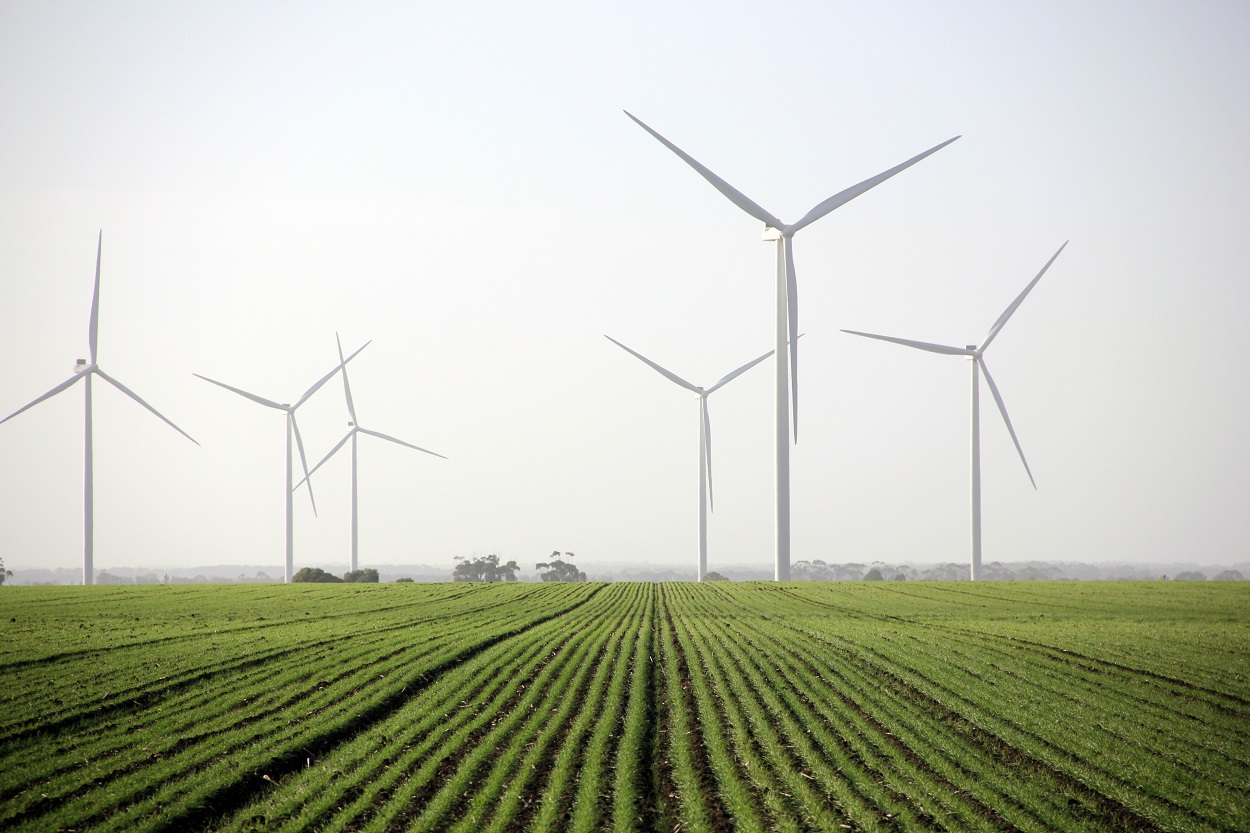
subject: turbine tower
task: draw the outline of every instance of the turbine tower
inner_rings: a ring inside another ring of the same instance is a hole
[[[284,582],[290,583],[293,573],[293,481],[292,436],[298,449],[306,482],[308,474],[304,449],[295,416],[296,410],[368,345],[368,342],[346,359],[341,358],[340,364],[322,377],[313,385],[293,404],[282,404],[198,374],[192,374],[205,381],[226,389],[264,406],[283,411],[286,415],[286,475],[285,498],[285,561]],[[316,510],[311,484],[307,484],[314,515]]]
[[[670,380],[697,395],[700,402],[699,434],[700,438],[699,459],[699,538],[697,581],[703,581],[707,571],[707,512],[712,503],[711,472],[711,447],[710,424],[708,412],[708,397],[715,391],[773,354],[771,350],[767,353],[728,373],[709,388],[694,385],[621,343],[605,335],[612,342],[645,363]]]
[[[791,416],[793,420],[794,440],[797,444],[798,403],[797,338],[797,283],[793,260],[791,241],[795,233],[846,203],[961,137],[956,136],[884,172],[831,196],[814,207],[795,223],[787,224],[771,214],[626,110],[626,115],[684,161],[733,203],[749,215],[764,223],[764,240],[776,240],[776,319],[775,444],[776,526],[775,581],[788,581],[790,577],[790,496],[789,443]]]
[[[1036,485],[998,389],[985,362],[984,353],[1001,329],[1067,245],[1067,240],[1000,316],[980,345],[968,345],[962,348],[849,330],[842,331],[851,334],[891,342],[935,353],[964,356],[970,359],[972,371],[971,400],[971,451],[970,470],[971,492],[971,555],[970,578],[975,581],[980,579],[982,555],[981,538],[981,493],[979,417],[979,375],[983,374],[1029,478],[1036,490]]]
[[[84,552],[83,585],[94,584],[93,558],[94,552],[93,470],[92,403],[92,375],[98,375],[104,380],[137,402],[188,439],[198,445],[200,444],[127,387],[101,369],[97,363],[97,353],[102,242],[102,230],[98,238],[95,278],[89,325],[89,361],[78,359],[73,376],[3,419],[2,423],[67,389],[82,379],[85,385],[85,452],[84,475]]]
[[[350,570],[354,572],[358,569],[358,499],[357,476],[357,436],[362,433],[445,459],[445,456],[388,435],[362,427],[357,419],[341,344],[336,333],[339,354],[343,369],[342,373],[346,402],[350,418],[348,431],[343,437],[305,476],[306,481],[350,439],[352,456],[351,471],[351,549]]]

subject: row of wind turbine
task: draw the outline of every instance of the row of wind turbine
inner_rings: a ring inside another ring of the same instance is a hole
[[[307,484],[314,515],[316,506],[309,477],[351,438],[353,442],[352,485],[352,525],[351,570],[358,569],[357,512],[357,482],[355,436],[360,432],[441,457],[443,456],[387,435],[358,426],[345,366],[366,347],[367,343],[345,358],[339,341],[339,364],[306,390],[293,404],[277,402],[199,374],[192,375],[267,407],[283,411],[286,416],[285,558],[284,579],[291,581],[293,567],[293,492],[300,485]],[[88,333],[89,360],[79,359],[70,378],[0,420],[2,424],[83,380],[85,389],[84,491],[84,540],[83,585],[94,584],[94,483],[93,460],[93,394],[92,377],[97,375],[135,401],[198,446],[198,442],[129,388],[103,370],[97,362],[102,250],[102,231],[98,238],[95,277]],[[308,469],[303,443],[296,419],[296,410],[340,371],[342,375],[348,411],[351,419],[349,432],[312,470]],[[299,451],[304,480],[293,486],[292,439]]]
[[[764,224],[764,240],[776,240],[775,387],[775,482],[776,493],[775,581],[787,581],[790,577],[790,477],[789,454],[791,419],[796,443],[798,431],[798,310],[797,282],[791,242],[794,234],[838,208],[960,138],[955,136],[883,172],[839,192],[820,202],[794,223],[783,222],[632,114],[625,110],[627,116],[685,162],[742,211]]]
[[[284,582],[290,582],[293,574],[294,553],[293,532],[293,494],[294,490],[292,444],[293,436],[299,454],[306,481],[309,473],[303,444],[296,419],[296,410],[337,373],[344,371],[347,363],[371,343],[367,342],[346,358],[340,357],[340,363],[311,386],[293,404],[277,402],[199,374],[193,374],[200,379],[223,388],[264,406],[285,412],[286,418],[285,514],[285,545]],[[317,513],[311,483],[308,482],[308,492],[314,515]]]

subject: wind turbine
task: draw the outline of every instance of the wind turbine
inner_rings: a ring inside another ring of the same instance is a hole
[[[971,497],[971,580],[979,580],[981,571],[981,499],[979,431],[979,374],[983,374],[1029,478],[1036,490],[1036,485],[998,389],[985,363],[984,352],[1019,306],[1067,245],[1067,240],[1040,271],[998,318],[980,345],[968,345],[962,348],[849,330],[842,330],[850,334],[891,342],[935,353],[964,356],[971,360],[972,374],[971,397],[971,459],[970,463]]]
[[[357,435],[362,433],[445,459],[445,456],[388,435],[362,427],[358,423],[345,364],[341,343],[336,332],[336,339],[343,369],[342,373],[346,402],[350,418],[348,431],[343,437],[305,476],[306,481],[343,446],[350,438],[352,455],[351,530],[351,551],[350,570],[354,572],[358,569],[358,500],[357,477]]]
[[[313,385],[293,404],[282,404],[198,374],[192,374],[205,381],[224,388],[264,406],[283,411],[286,415],[286,477],[285,500],[285,564],[284,581],[290,583],[293,572],[293,508],[292,435],[298,448],[306,482],[308,474],[305,454],[295,415],[297,409],[370,343],[366,343],[346,359],[341,358],[340,364],[322,377]],[[310,482],[308,490],[314,513],[316,509]]]
[[[787,224],[771,214],[626,110],[626,115],[684,161],[739,208],[764,224],[764,240],[776,240],[776,370],[775,405],[776,531],[775,581],[788,581],[790,576],[789,423],[792,403],[794,439],[797,444],[798,401],[797,366],[797,339],[791,337],[797,330],[797,284],[793,260],[791,240],[794,234],[829,213],[959,138],[954,137],[886,171],[835,194],[815,206],[795,223]],[[791,394],[787,402],[787,385]],[[789,340],[789,356],[785,349]]]
[[[3,419],[0,424],[71,387],[81,379],[85,382],[85,452],[84,475],[84,552],[83,585],[94,584],[93,567],[93,541],[94,521],[93,498],[92,376],[97,375],[134,400],[198,446],[197,442],[135,393],[101,369],[97,363],[97,354],[102,241],[102,230],[98,238],[96,271],[89,325],[89,362],[80,358],[76,363],[73,376]]]
[[[725,375],[708,389],[694,385],[621,343],[605,335],[612,342],[645,363],[670,380],[697,395],[700,402],[699,434],[700,438],[699,459],[699,548],[697,580],[702,582],[707,572],[707,512],[712,503],[711,474],[711,449],[710,422],[708,412],[708,397],[715,391],[773,354],[772,350]]]

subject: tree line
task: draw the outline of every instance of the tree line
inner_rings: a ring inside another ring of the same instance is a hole
[[[489,555],[472,558],[457,556],[452,559],[457,562],[453,572],[453,582],[517,582],[516,574],[520,567],[514,559],[502,564],[496,554]],[[587,582],[588,578],[585,572],[579,570],[571,561],[576,553],[553,551],[548,561],[535,563],[535,569],[540,571],[539,578],[544,582]]]

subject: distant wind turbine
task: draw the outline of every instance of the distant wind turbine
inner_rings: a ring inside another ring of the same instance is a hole
[[[972,373],[971,398],[971,562],[971,580],[980,579],[982,558],[981,537],[981,493],[979,431],[979,373],[983,374],[1029,478],[1036,490],[1036,485],[998,389],[985,363],[984,352],[1019,306],[1067,245],[1067,240],[1000,316],[979,346],[971,345],[961,348],[849,330],[842,331],[851,334],[891,342],[935,353],[964,356],[971,359]]]
[[[790,490],[789,457],[790,407],[792,403],[794,438],[797,443],[798,399],[797,340],[791,337],[797,330],[797,283],[793,260],[791,239],[795,233],[872,188],[958,139],[954,137],[888,170],[836,194],[819,203],[795,223],[785,224],[626,110],[626,115],[684,161],[739,208],[765,225],[765,240],[776,240],[776,335],[774,351],[776,355],[775,405],[776,529],[775,581],[787,581],[790,577]],[[789,356],[785,349],[789,340]]]
[[[283,411],[286,415],[286,476],[285,499],[285,564],[284,581],[290,583],[293,572],[293,482],[292,435],[297,445],[306,482],[308,474],[304,449],[295,416],[295,411],[369,344],[367,343],[345,359],[341,358],[340,364],[322,377],[313,385],[293,404],[282,404],[198,374],[192,374],[205,381],[224,388],[264,406]],[[314,515],[316,510],[311,484],[307,484]]]
[[[445,456],[388,435],[362,427],[358,423],[341,345],[336,332],[336,340],[343,369],[342,373],[346,402],[350,418],[348,431],[343,437],[305,476],[306,481],[343,446],[347,440],[351,440],[352,461],[351,480],[352,484],[351,501],[351,551],[350,570],[354,572],[358,569],[358,500],[357,477],[357,435],[361,433],[375,437],[445,459]]]
[[[79,359],[76,364],[73,376],[3,419],[2,423],[67,389],[82,379],[85,383],[85,453],[84,476],[84,552],[83,585],[94,584],[93,565],[93,535],[94,523],[93,500],[92,377],[97,375],[134,400],[197,445],[196,441],[127,387],[103,371],[97,364],[97,353],[102,241],[102,230],[98,238],[96,271],[89,325],[89,362]]]
[[[710,423],[708,411],[708,396],[743,373],[771,356],[774,351],[769,352],[728,373],[709,388],[694,385],[621,343],[605,335],[612,342],[648,365],[673,382],[697,395],[700,402],[700,414],[699,433],[700,438],[699,459],[699,544],[697,580],[702,582],[707,572],[707,512],[712,503],[711,470],[711,446]]]

